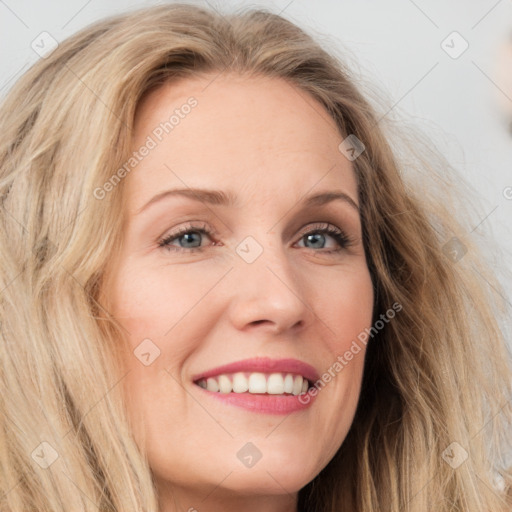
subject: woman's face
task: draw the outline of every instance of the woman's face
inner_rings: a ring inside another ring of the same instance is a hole
[[[343,140],[325,109],[309,95],[278,79],[212,75],[163,85],[146,96],[137,113],[133,148],[138,162],[127,175],[124,244],[110,265],[104,290],[110,313],[125,327],[129,344],[125,354],[128,373],[124,380],[128,396],[127,405],[137,441],[145,449],[159,487],[204,495],[218,500],[227,492],[268,495],[295,493],[315,477],[340,447],[352,422],[359,396],[365,349],[360,343],[358,352],[350,349],[359,332],[371,326],[373,291],[362,243],[356,180],[351,162],[337,148]],[[313,382],[320,378],[317,396],[301,395],[303,378]]]

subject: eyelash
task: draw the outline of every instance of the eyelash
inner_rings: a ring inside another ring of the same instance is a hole
[[[339,243],[339,248],[335,249],[325,250],[321,249],[317,250],[309,248],[315,252],[320,252],[324,254],[337,253],[347,248],[353,244],[354,240],[343,231],[335,226],[324,223],[314,226],[301,234],[299,241],[308,235],[318,233],[327,233]],[[211,236],[215,236],[215,232],[207,228],[206,224],[200,227],[190,225],[186,226],[174,233],[172,233],[158,241],[158,246],[170,251],[187,252],[191,252],[200,251],[204,249],[203,247],[190,248],[186,248],[171,246],[170,243],[183,235],[191,232]]]

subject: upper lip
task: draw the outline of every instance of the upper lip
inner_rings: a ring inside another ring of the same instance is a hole
[[[309,364],[293,358],[277,359],[273,359],[265,357],[259,357],[257,358],[247,359],[223,365],[206,371],[196,375],[192,378],[195,382],[199,380],[224,374],[240,372],[287,373],[299,374],[307,379],[312,383],[318,380],[318,374],[314,367]]]

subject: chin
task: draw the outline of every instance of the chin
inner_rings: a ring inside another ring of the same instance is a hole
[[[276,494],[283,494],[283,489],[290,493],[297,492],[315,478],[332,457],[320,453],[314,456],[314,451],[311,447],[303,446],[301,448],[289,449],[286,442],[281,445],[282,449],[279,449],[279,440],[275,439],[270,443],[271,435],[269,439],[255,440],[254,444],[261,448],[261,458],[251,467],[244,467],[243,463],[237,464],[236,468],[226,482],[234,491]]]
[[[271,465],[258,468],[244,469],[245,468],[236,469],[224,482],[223,487],[229,491],[244,494],[281,495],[286,492],[291,494],[297,492],[309,483],[314,478],[321,468],[313,472],[306,468],[302,468],[298,466],[290,470],[290,468],[280,468]]]

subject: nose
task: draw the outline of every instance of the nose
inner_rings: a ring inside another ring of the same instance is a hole
[[[239,330],[256,329],[262,329],[277,334],[291,329],[295,331],[304,328],[311,320],[313,313],[307,301],[307,282],[292,265],[283,248],[279,246],[272,248],[267,243],[255,261],[249,263],[243,257],[237,258],[237,263],[230,277],[237,283],[234,287],[229,310],[232,324]]]

